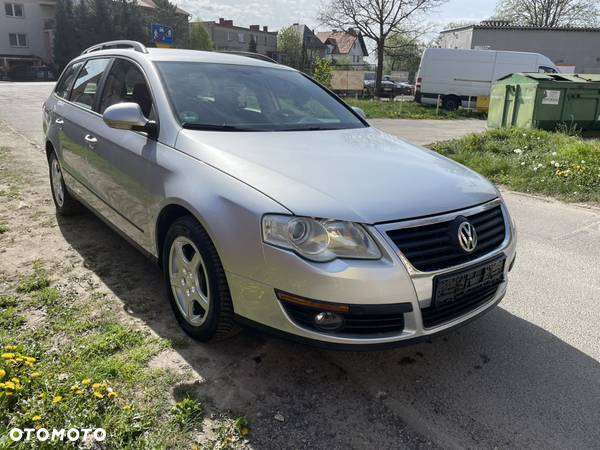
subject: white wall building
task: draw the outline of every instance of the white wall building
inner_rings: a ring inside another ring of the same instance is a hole
[[[52,63],[52,54],[55,26],[55,0],[1,0],[2,6],[0,13],[0,67],[5,71],[12,67],[19,65],[39,65]]]

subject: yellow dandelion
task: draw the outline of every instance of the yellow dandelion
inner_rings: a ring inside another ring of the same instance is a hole
[[[27,367],[32,368],[33,368],[34,364],[30,362],[26,361],[24,363]]]
[[[9,391],[6,391],[5,394],[7,396],[13,396],[13,392]]]
[[[80,389],[78,389],[74,391],[74,394],[77,395],[82,395],[83,393],[84,392]]]
[[[6,373],[7,372],[3,369],[0,369],[0,379],[3,379],[5,377]]]
[[[108,393],[108,398],[111,399],[116,399],[118,396],[116,392],[113,391]]]
[[[20,362],[18,363],[24,362],[24,359],[21,357],[16,357],[15,360],[16,362]]]
[[[3,359],[10,360],[14,359],[15,357],[14,353],[3,353],[1,356]]]
[[[101,393],[97,391],[94,391],[94,395],[99,399],[103,399],[104,397],[105,396]]]
[[[94,383],[92,386],[93,389],[95,390],[99,390],[101,388],[101,384],[99,383]]]
[[[15,383],[11,381],[8,381],[4,383],[4,385],[5,389],[10,390],[14,390],[15,388]]]
[[[15,384],[19,384],[20,382],[19,378],[14,377],[10,379],[12,380],[11,381],[15,383]]]
[[[4,389],[5,387],[5,383],[0,382],[0,389]]]
[[[25,357],[25,360],[30,363],[34,363],[36,362],[36,358],[32,357]]]
[[[60,403],[62,401],[63,397],[59,395],[57,395],[53,397],[53,403],[56,404]]]
[[[40,421],[42,419],[40,415],[36,415],[32,417],[32,420],[35,421]]]
[[[17,349],[17,346],[13,345],[8,345],[4,347],[5,350],[9,352],[14,351],[18,350]]]
[[[81,381],[81,382],[83,385],[87,385],[91,384],[91,380],[92,381],[90,378],[86,378]]]

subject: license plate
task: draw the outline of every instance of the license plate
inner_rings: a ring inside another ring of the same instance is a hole
[[[434,279],[432,306],[444,306],[452,303],[472,291],[482,289],[496,285],[503,281],[504,275],[505,257],[503,256],[494,260],[483,263],[478,266],[449,274],[441,275]]]

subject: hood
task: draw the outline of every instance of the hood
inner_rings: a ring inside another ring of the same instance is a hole
[[[344,130],[276,132],[226,132],[182,130],[177,139],[177,148],[238,179],[269,196],[297,215],[345,220],[371,224],[432,215],[468,207],[494,199],[498,196],[496,188],[480,175],[434,152],[411,144],[370,127]]]

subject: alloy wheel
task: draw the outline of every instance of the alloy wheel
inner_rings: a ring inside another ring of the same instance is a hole
[[[193,326],[199,326],[206,320],[210,305],[210,289],[206,265],[196,245],[188,237],[180,236],[173,241],[169,254],[168,268],[171,287],[177,306],[185,320]]]

